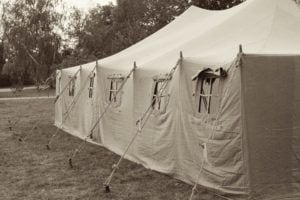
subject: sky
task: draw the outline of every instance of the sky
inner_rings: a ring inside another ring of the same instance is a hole
[[[106,5],[110,3],[110,2],[114,4],[114,5],[116,4],[116,0],[62,0],[63,4],[70,8],[74,6],[75,7],[86,12],[91,8],[95,7],[98,4],[102,5]],[[8,1],[10,0],[0,0],[0,3],[3,3]],[[59,10],[62,8],[60,7],[57,9]],[[0,10],[0,15],[2,12],[0,8]],[[11,0],[13,1],[15,0]]]
[[[116,0],[63,0],[64,3],[69,6],[72,7],[74,6],[81,10],[87,11],[91,8],[95,7],[98,4],[102,5],[106,5],[110,3],[111,1],[114,5],[116,2]]]

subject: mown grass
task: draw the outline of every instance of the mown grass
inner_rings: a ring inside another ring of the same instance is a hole
[[[38,91],[37,89],[25,89],[21,91],[11,92],[13,91],[5,92],[1,92],[1,88],[0,90],[0,98],[6,98],[23,97],[31,97],[48,96],[54,96],[55,94],[55,89],[50,89],[42,90]]]
[[[179,200],[188,199],[191,191],[191,186],[167,176],[147,169],[130,161],[124,160],[115,175],[111,183],[111,193],[104,193],[103,183],[105,179],[111,171],[111,167],[120,157],[101,147],[89,144],[79,153],[73,162],[74,168],[70,169],[68,165],[68,159],[70,154],[78,144],[82,141],[61,131],[53,142],[51,151],[47,150],[45,146],[56,128],[52,125],[54,116],[53,105],[53,99],[40,99],[38,100],[24,100],[0,101],[0,200],[13,200],[20,199],[29,200],[33,199],[42,200],[59,200],[63,199],[70,200],[88,199],[115,200],[138,200],[142,199],[155,200]],[[221,199],[199,188],[194,199],[206,200],[211,199]],[[30,128],[41,118],[39,126],[30,135]],[[12,123],[17,122],[10,132],[8,120]],[[25,137],[25,141],[21,142],[17,139]]]

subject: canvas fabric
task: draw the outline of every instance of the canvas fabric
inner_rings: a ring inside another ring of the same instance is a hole
[[[80,82],[80,70],[79,73],[80,67],[81,66],[76,66],[78,67],[75,67],[64,69],[60,71],[61,75],[60,81],[59,82],[60,84],[62,89],[66,87],[65,92],[61,93],[59,98],[55,105],[55,106],[58,111],[58,120],[55,120],[55,125],[68,131],[69,132],[76,132],[76,135],[79,135],[80,125],[79,127],[80,104],[76,103],[72,106],[71,105],[77,95],[81,87]],[[76,75],[75,82],[75,86],[74,95],[72,96],[69,95],[69,91],[71,86],[70,79]]]
[[[255,199],[295,199],[300,199],[300,143],[300,87],[300,56],[275,55],[245,55],[242,60],[242,70],[243,115],[244,121],[243,130],[246,142],[246,148],[248,156],[249,180],[251,191],[251,196]]]
[[[222,11],[207,11],[193,6],[161,30],[127,49],[109,57],[99,60],[96,69],[96,95],[92,99],[88,99],[88,88],[83,86],[84,81],[94,66],[95,62],[82,66],[76,82],[76,88],[83,87],[83,93],[67,121],[62,124],[62,116],[73,99],[65,92],[56,104],[55,125],[80,138],[85,138],[99,117],[106,109],[110,102],[111,77],[127,76],[133,68],[136,60],[136,69],[127,81],[115,102],[111,105],[88,141],[103,146],[119,155],[123,154],[138,128],[136,123],[152,103],[156,85],[155,80],[166,75],[174,66],[178,66],[167,86],[162,103],[163,108],[158,111],[155,107],[142,131],[131,146],[125,158],[149,168],[169,175],[191,184],[196,182],[205,187],[233,199],[299,199],[300,192],[299,169],[299,155],[300,83],[299,60],[300,50],[300,10],[292,0],[249,0],[233,8]],[[222,68],[227,72],[227,76],[220,79],[215,90],[219,97],[211,104],[216,110],[210,114],[199,112],[199,86],[192,79],[206,68],[214,70]],[[67,83],[68,77],[76,72],[77,67],[61,70],[61,88]],[[242,44],[243,52],[238,53],[238,44]]]
[[[240,91],[238,82],[240,78],[235,66],[236,62],[223,66],[228,71],[230,79],[221,80],[218,89],[220,97],[220,112],[212,115],[197,112],[197,106],[195,101],[192,78],[199,70],[207,68],[207,65],[200,66],[192,61],[184,60],[180,61],[172,78],[168,83],[166,91],[169,97],[163,110],[154,110],[150,116],[143,130],[131,147],[125,157],[148,168],[172,175],[189,183],[197,181],[207,187],[224,193],[245,194],[246,189],[245,182],[245,176],[242,159],[242,149],[240,129],[239,95]],[[97,143],[121,155],[125,150],[137,129],[136,122],[144,113],[151,104],[154,84],[153,76],[159,75],[154,71],[137,69],[127,82],[121,93],[123,103],[113,105],[101,121]],[[103,112],[108,103],[108,93],[110,83],[108,77],[113,74],[122,74],[126,76],[130,71],[111,70],[100,66],[97,71],[100,108],[99,113]],[[204,169],[198,181],[196,175],[199,171],[204,154],[207,154]],[[207,140],[213,135],[218,135],[217,139]],[[206,153],[201,146],[204,142],[207,147]],[[228,157],[234,158],[228,162]]]

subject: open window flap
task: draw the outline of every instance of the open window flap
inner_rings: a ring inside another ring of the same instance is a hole
[[[110,79],[123,79],[126,77],[124,75],[120,74],[110,74],[110,76],[109,74],[107,78]]]
[[[72,75],[68,75],[69,80],[70,79],[74,79],[72,80],[77,79],[77,76]]]
[[[154,76],[153,79],[155,82],[161,82],[169,80],[172,78],[169,74],[161,74]]]
[[[210,68],[203,68],[203,69],[198,71],[192,78],[192,81],[197,80],[195,79],[204,77],[209,78],[216,78],[225,77],[227,76],[227,72],[222,68],[221,67],[214,70]]]

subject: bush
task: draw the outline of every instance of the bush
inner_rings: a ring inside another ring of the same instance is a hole
[[[0,87],[10,87],[11,85],[10,77],[7,75],[1,75],[0,73]]]

